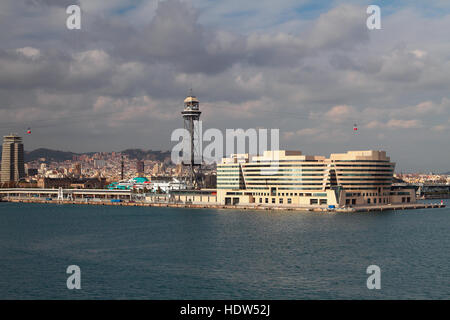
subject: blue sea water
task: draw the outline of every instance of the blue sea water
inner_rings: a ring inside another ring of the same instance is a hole
[[[0,299],[450,299],[450,208],[345,214],[194,209],[26,204],[0,203]],[[381,267],[381,290],[368,290],[366,268],[373,264]],[[70,265],[78,265],[81,269],[81,290],[68,290],[66,268]]]

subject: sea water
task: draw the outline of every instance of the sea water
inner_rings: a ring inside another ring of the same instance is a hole
[[[450,208],[361,213],[326,213],[166,208],[0,203],[0,299],[450,299]],[[69,276],[66,272],[69,265],[78,265],[81,271],[81,290],[68,290],[66,283]],[[368,290],[366,268],[375,264],[381,268],[381,289]]]

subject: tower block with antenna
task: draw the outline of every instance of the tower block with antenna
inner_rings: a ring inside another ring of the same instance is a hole
[[[183,157],[188,161],[183,161],[184,166],[188,167],[187,178],[189,188],[201,188],[201,164],[203,160],[201,146],[201,132],[198,122],[200,118],[201,112],[199,109],[199,101],[192,93],[192,88],[189,95],[184,99],[184,108],[181,113],[184,120],[184,127],[189,133],[189,155]]]

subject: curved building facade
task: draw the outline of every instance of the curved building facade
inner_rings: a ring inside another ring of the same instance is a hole
[[[222,160],[217,167],[217,189],[218,201],[224,204],[250,203],[280,205],[323,206],[331,206],[388,204],[398,200],[392,190],[392,183],[395,163],[391,162],[385,151],[351,151],[340,154],[333,154],[329,157],[304,155],[299,151],[280,151],[267,151],[261,156],[251,156],[247,154],[236,154]],[[403,202],[415,202],[414,193],[410,191],[404,192]]]

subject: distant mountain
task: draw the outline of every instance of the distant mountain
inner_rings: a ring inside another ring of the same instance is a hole
[[[127,155],[130,159],[145,160],[151,160],[164,161],[169,160],[171,156],[171,152],[169,151],[158,151],[148,150],[148,151],[140,149],[129,149],[122,151],[122,153]]]
[[[58,162],[68,160],[72,160],[74,156],[87,155],[91,155],[96,152],[82,153],[76,153],[68,151],[63,151],[55,150],[44,148],[40,148],[32,151],[25,151],[24,156],[26,162],[30,162],[44,157],[47,161],[53,161]],[[170,160],[171,155],[171,151],[156,151],[152,150],[132,149],[128,149],[121,152],[129,157],[130,159],[141,160],[168,161]],[[0,147],[0,159],[2,151]]]
[[[74,155],[79,155],[77,154],[72,152],[60,151],[43,148],[41,148],[31,151],[25,151],[24,157],[26,162],[32,161],[36,160],[40,158],[46,158],[47,161],[59,161],[72,160]]]

